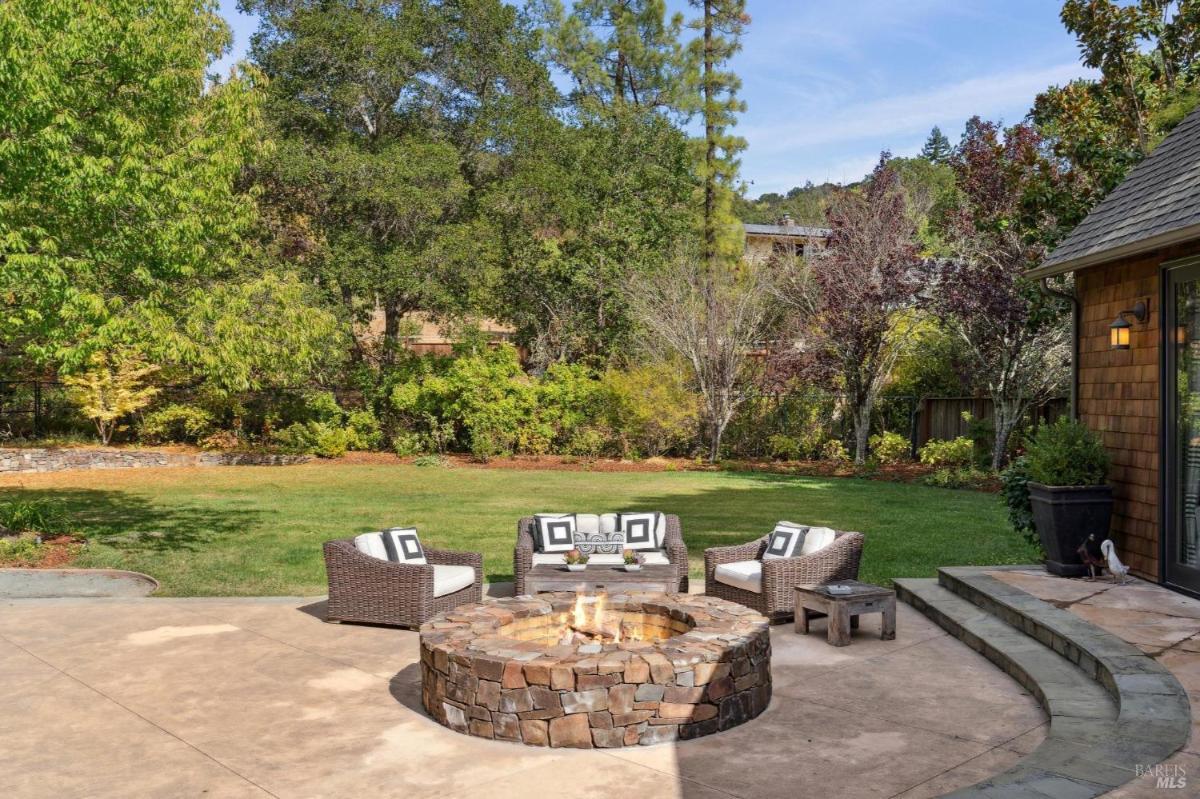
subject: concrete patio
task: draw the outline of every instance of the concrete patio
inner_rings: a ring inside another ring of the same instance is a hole
[[[416,632],[322,623],[320,601],[300,599],[80,599],[72,600],[10,600],[0,606],[0,714],[10,722],[0,726],[0,795],[16,797],[234,797],[471,796],[483,791],[490,798],[539,796],[754,797],[929,797],[976,781],[1015,762],[1043,738],[1046,718],[1034,700],[999,670],[905,605],[900,608],[897,641],[879,641],[879,616],[865,617],[852,646],[835,650],[819,635],[797,636],[788,625],[773,628],[774,702],[758,720],[722,734],[679,744],[609,751],[542,750],[460,736],[433,723],[420,711]]]

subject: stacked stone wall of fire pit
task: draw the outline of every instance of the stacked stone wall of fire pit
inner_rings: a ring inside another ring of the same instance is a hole
[[[432,620],[421,627],[421,660],[424,707],[436,721],[461,733],[540,746],[586,748],[609,748],[653,744],[698,737],[731,728],[759,715],[771,699],[769,626],[766,618],[748,608],[707,596],[636,594],[607,596],[607,614],[620,620],[620,642],[560,641],[578,597],[572,592],[515,598],[462,607]]]

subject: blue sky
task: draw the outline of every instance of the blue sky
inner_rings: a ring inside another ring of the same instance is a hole
[[[882,148],[901,156],[917,153],[932,126],[937,125],[956,143],[965,122],[972,114],[1013,123],[1023,117],[1039,90],[1086,74],[1072,37],[1060,24],[1056,0],[747,0],[752,21],[733,67],[744,81],[741,95],[749,106],[736,131],[749,141],[741,170],[752,197],[768,191],[783,191],[807,181],[853,182],[870,170]],[[235,32],[234,51],[219,63],[218,70],[244,55],[258,21],[236,12],[236,0],[221,0],[221,10]],[[688,12],[685,0],[668,0],[670,6]]]

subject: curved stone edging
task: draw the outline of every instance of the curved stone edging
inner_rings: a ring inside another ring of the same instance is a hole
[[[610,748],[661,743],[711,734],[742,724],[765,710],[771,699],[770,637],[768,620],[753,610],[712,597],[647,593],[608,594],[607,611],[618,617],[625,640],[617,643],[558,642],[578,596],[572,591],[510,598],[457,608],[422,625],[420,635],[423,706],[436,721],[456,731],[480,737],[560,748]]]
[[[1187,694],[1171,672],[1125,641],[1071,614],[986,574],[995,568],[940,568],[938,580],[896,580],[898,595],[1003,669],[1033,693],[1051,717],[1050,731],[1040,747],[1013,767],[982,782],[947,795],[955,797],[993,797],[1099,796],[1137,777],[1137,768],[1159,763],[1185,745],[1190,735],[1191,715]]]
[[[65,447],[61,448],[0,448],[0,473],[39,473],[75,470],[169,467],[182,466],[275,465],[292,465],[309,461],[311,456],[245,452],[212,452],[184,453],[168,452],[150,449],[86,448]]]
[[[95,597],[145,597],[158,590],[159,584],[153,577],[139,572],[107,569],[27,569],[7,568],[0,570],[0,598],[15,599],[36,598]]]

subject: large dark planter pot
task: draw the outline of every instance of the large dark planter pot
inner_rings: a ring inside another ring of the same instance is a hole
[[[1034,523],[1047,556],[1045,565],[1048,571],[1057,575],[1070,577],[1083,576],[1088,573],[1077,552],[1080,546],[1093,532],[1099,542],[1108,537],[1112,513],[1112,490],[1110,486],[1049,486],[1030,481],[1028,485]]]

